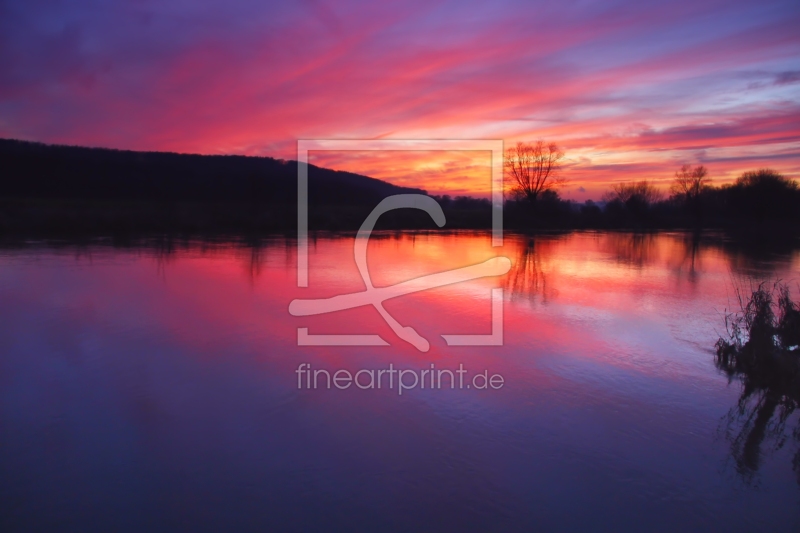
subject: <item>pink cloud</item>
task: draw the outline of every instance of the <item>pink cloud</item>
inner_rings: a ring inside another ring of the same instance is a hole
[[[566,2],[461,6],[447,3],[404,3],[396,5],[315,4],[292,6],[236,1],[225,8],[200,2],[177,4],[110,2],[96,10],[82,4],[31,4],[0,8],[0,136],[53,142],[136,149],[208,153],[238,153],[293,158],[297,138],[451,138],[554,139],[566,147],[574,194],[586,196],[619,177],[668,177],[681,161],[701,160],[725,179],[751,167],[769,165],[797,177],[800,97],[796,91],[799,9],[792,3],[694,1],[653,6],[624,1],[574,9]],[[484,194],[479,168],[454,158],[438,175],[410,170],[420,166],[404,158],[393,165],[337,161],[343,168],[439,192]]]

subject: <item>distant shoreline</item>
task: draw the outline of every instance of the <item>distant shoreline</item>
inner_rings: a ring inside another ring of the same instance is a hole
[[[42,235],[49,236],[176,234],[199,235],[292,233],[297,227],[297,162],[264,157],[191,155],[160,152],[140,152],[64,146],[0,139],[0,236]],[[787,195],[784,190],[741,190],[733,197],[725,190],[717,190],[703,212],[669,201],[651,205],[577,203],[560,199],[554,191],[546,191],[534,206],[523,200],[507,199],[504,206],[504,228],[516,231],[626,230],[635,231],[716,229],[748,234],[767,235],[793,234],[800,225],[800,199],[796,187]],[[355,231],[380,200],[396,194],[426,194],[425,190],[400,187],[370,177],[309,165],[308,225],[310,230]],[[466,197],[433,196],[440,203],[447,221],[445,230],[491,228],[492,212],[489,200]],[[390,230],[437,230],[425,212],[405,209],[383,214],[375,228]]]

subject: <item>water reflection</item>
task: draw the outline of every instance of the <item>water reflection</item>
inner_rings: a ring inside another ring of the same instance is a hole
[[[736,405],[726,414],[721,430],[729,444],[736,471],[749,484],[754,483],[756,476],[763,462],[765,453],[778,451],[791,442],[797,448],[792,460],[792,466],[800,486],[800,422],[793,421],[793,415],[798,407],[798,395],[784,395],[772,389],[745,384],[741,395]]]
[[[64,522],[83,526],[95,517],[106,530],[122,530],[116,511],[98,515],[97,509],[123,509],[132,520],[127,529],[148,531],[165,522],[196,531],[217,529],[306,530],[565,530],[649,530],[657,523],[670,530],[790,530],[797,526],[795,473],[789,466],[797,397],[752,387],[728,387],[710,353],[727,299],[732,272],[753,272],[788,279],[799,274],[797,248],[783,246],[761,256],[719,234],[636,234],[592,232],[557,235],[506,235],[503,248],[492,248],[490,234],[473,232],[429,233],[377,232],[367,255],[376,287],[477,263],[499,254],[510,258],[514,266],[507,276],[441,288],[387,301],[387,310],[432,341],[426,355],[398,341],[373,309],[357,309],[309,318],[291,317],[287,307],[294,298],[326,297],[364,289],[354,261],[352,235],[311,234],[309,288],[296,288],[295,242],[285,236],[188,239],[179,236],[142,239],[3,243],[0,251],[0,493],[15,503],[8,530],[55,529]],[[414,369],[468,367],[504,375],[507,384],[499,391],[413,390],[400,397],[391,391],[297,390],[295,370],[301,361],[325,370],[398,367]],[[447,347],[440,334],[489,334],[491,288],[505,288],[503,347]],[[318,334],[378,334],[394,344],[387,347],[301,347],[296,344],[300,326]],[[732,484],[719,470],[728,459],[744,474],[757,472],[764,492]],[[713,441],[719,420],[733,405],[722,431],[731,441]]]
[[[557,265],[547,265],[551,257],[558,257],[559,263],[568,255],[597,252],[607,254],[619,265],[641,270],[656,265],[663,265],[674,271],[677,276],[692,282],[704,271],[725,269],[735,274],[767,273],[782,270],[797,271],[800,260],[800,239],[786,238],[773,242],[767,239],[737,239],[725,234],[712,232],[677,232],[661,233],[597,232],[533,235],[506,234],[506,245],[501,251],[487,247],[489,234],[478,232],[412,232],[394,231],[374,231],[372,238],[378,246],[380,241],[408,244],[412,253],[405,256],[408,261],[414,261],[414,248],[417,241],[430,243],[431,239],[457,239],[461,249],[482,248],[507,255],[520,265],[519,271],[506,285],[514,293],[541,294],[548,270],[558,270]],[[288,262],[293,260],[294,239],[291,235],[238,237],[232,236],[210,236],[206,238],[192,238],[172,235],[138,238],[86,238],[78,240],[39,241],[35,240],[0,240],[0,253],[41,249],[70,251],[77,258],[87,258],[98,251],[129,250],[145,253],[156,259],[159,264],[167,265],[179,253],[207,254],[211,255],[233,251],[237,256],[246,258],[246,276],[256,278],[260,275],[264,253],[271,249],[281,250]],[[312,232],[309,236],[312,249],[316,247],[320,239],[351,238],[352,234],[346,233],[339,236],[325,232]]]
[[[521,238],[518,247],[518,251],[513,262],[513,268],[507,278],[505,286],[513,298],[523,298],[535,303],[539,298],[542,303],[547,303],[548,297],[552,298],[555,294],[554,290],[548,286],[547,279],[548,275],[545,271],[544,266],[548,254],[549,242],[544,240],[539,240],[537,245],[537,240],[533,238]]]
[[[698,259],[700,250],[701,236],[700,232],[693,232],[684,237],[685,249],[683,256],[683,260],[678,268],[680,272],[685,272],[687,280],[691,283],[697,283],[699,270]]]
[[[671,239],[657,238],[655,234],[649,233],[611,233],[602,236],[602,246],[615,256],[616,261],[641,269],[657,260],[664,254],[665,249],[671,251],[681,244]]]
[[[796,420],[796,427],[792,430],[792,416],[800,403],[800,306],[796,301],[797,293],[793,296],[790,286],[780,281],[775,282],[750,280],[749,289],[741,282],[733,287],[739,308],[725,314],[725,333],[715,344],[717,366],[728,378],[741,383],[742,393],[736,405],[725,418],[724,435],[729,442],[736,469],[747,483],[752,483],[762,464],[765,446],[779,451],[789,441],[797,450],[792,461],[798,483],[800,485],[800,420]]]

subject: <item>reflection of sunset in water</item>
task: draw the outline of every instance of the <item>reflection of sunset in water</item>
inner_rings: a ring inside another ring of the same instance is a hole
[[[0,260],[0,346],[4,353],[0,381],[19,384],[0,388],[0,407],[26,416],[5,418],[6,485],[35,484],[24,465],[42,437],[65,460],[40,467],[52,490],[80,480],[103,457],[120,468],[119,483],[102,489],[107,498],[124,499],[140,490],[130,479],[150,471],[140,483],[153,493],[179,494],[192,505],[224,499],[232,487],[278,494],[302,502],[308,486],[341,487],[339,479],[359,479],[337,509],[380,496],[381,508],[395,520],[411,520],[396,496],[416,509],[427,509],[427,495],[459,507],[468,499],[478,521],[499,520],[513,529],[531,529],[537,518],[528,505],[532,497],[550,509],[559,506],[558,490],[584,494],[594,515],[619,500],[648,506],[659,495],[647,519],[673,517],[685,507],[673,497],[695,487],[691,513],[730,525],[762,523],[763,514],[750,513],[754,500],[781,524],[796,494],[796,483],[786,472],[788,447],[759,470],[770,497],[740,489],[722,474],[729,449],[712,438],[721,418],[737,401],[738,392],[714,367],[712,350],[733,276],[755,274],[797,279],[798,255],[791,249],[765,255],[712,235],[596,233],[505,236],[503,247],[493,248],[488,233],[375,233],[367,248],[370,273],[377,287],[477,263],[500,254],[512,260],[512,270],[505,276],[481,279],[387,300],[385,307],[402,325],[412,326],[432,344],[427,354],[398,339],[373,308],[366,307],[309,317],[291,317],[287,307],[294,298],[321,298],[365,289],[354,262],[352,236],[311,235],[309,289],[296,288],[295,241],[283,239],[230,243],[169,241],[125,249],[98,246],[6,250]],[[410,390],[400,396],[389,390],[298,390],[295,372],[301,362],[327,371],[388,368],[465,368],[504,376],[500,391]],[[441,334],[487,334],[491,332],[490,291],[504,288],[504,346],[447,347]],[[315,334],[378,334],[392,345],[384,347],[328,347],[296,346],[300,326]],[[260,504],[270,516],[295,517],[293,508],[267,496]],[[161,507],[144,504],[143,517],[159,512],[179,517],[181,505],[164,499]],[[331,503],[317,494],[310,506],[326,514]],[[236,502],[213,513],[245,512]],[[134,442],[124,450],[102,442]],[[208,474],[200,467],[210,463],[220,470]]]

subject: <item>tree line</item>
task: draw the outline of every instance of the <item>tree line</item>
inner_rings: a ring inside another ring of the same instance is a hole
[[[789,229],[800,220],[800,189],[797,182],[767,168],[744,172],[734,183],[714,185],[705,166],[682,165],[675,173],[668,192],[661,191],[653,182],[646,180],[615,183],[599,202],[589,200],[583,203],[562,199],[557,192],[568,182],[563,174],[564,152],[556,144],[538,141],[531,143],[521,142],[506,150],[504,164],[508,195],[505,205],[506,224],[510,227],[595,227],[622,228],[721,227],[742,225],[779,227],[783,224]]]
[[[68,147],[0,139],[0,233],[53,232],[98,233],[185,232],[189,233],[294,231],[297,221],[297,162],[263,157],[209,156]],[[504,226],[520,230],[590,228],[670,228],[744,226],[795,227],[800,216],[800,193],[796,182],[768,169],[745,172],[734,184],[714,185],[705,166],[683,166],[676,172],[669,194],[645,180],[614,184],[600,201],[576,202],[560,198],[558,190],[567,183],[563,168],[564,152],[553,142],[518,143],[506,150],[504,166],[507,191],[504,209]],[[374,178],[309,165],[309,225],[313,230],[356,230],[375,205],[389,195],[405,193],[425,194],[424,190],[399,187]],[[435,196],[447,218],[446,229],[478,229],[492,227],[492,205],[486,198]],[[377,227],[385,229],[434,229],[433,223],[426,214],[408,209],[382,215]]]

